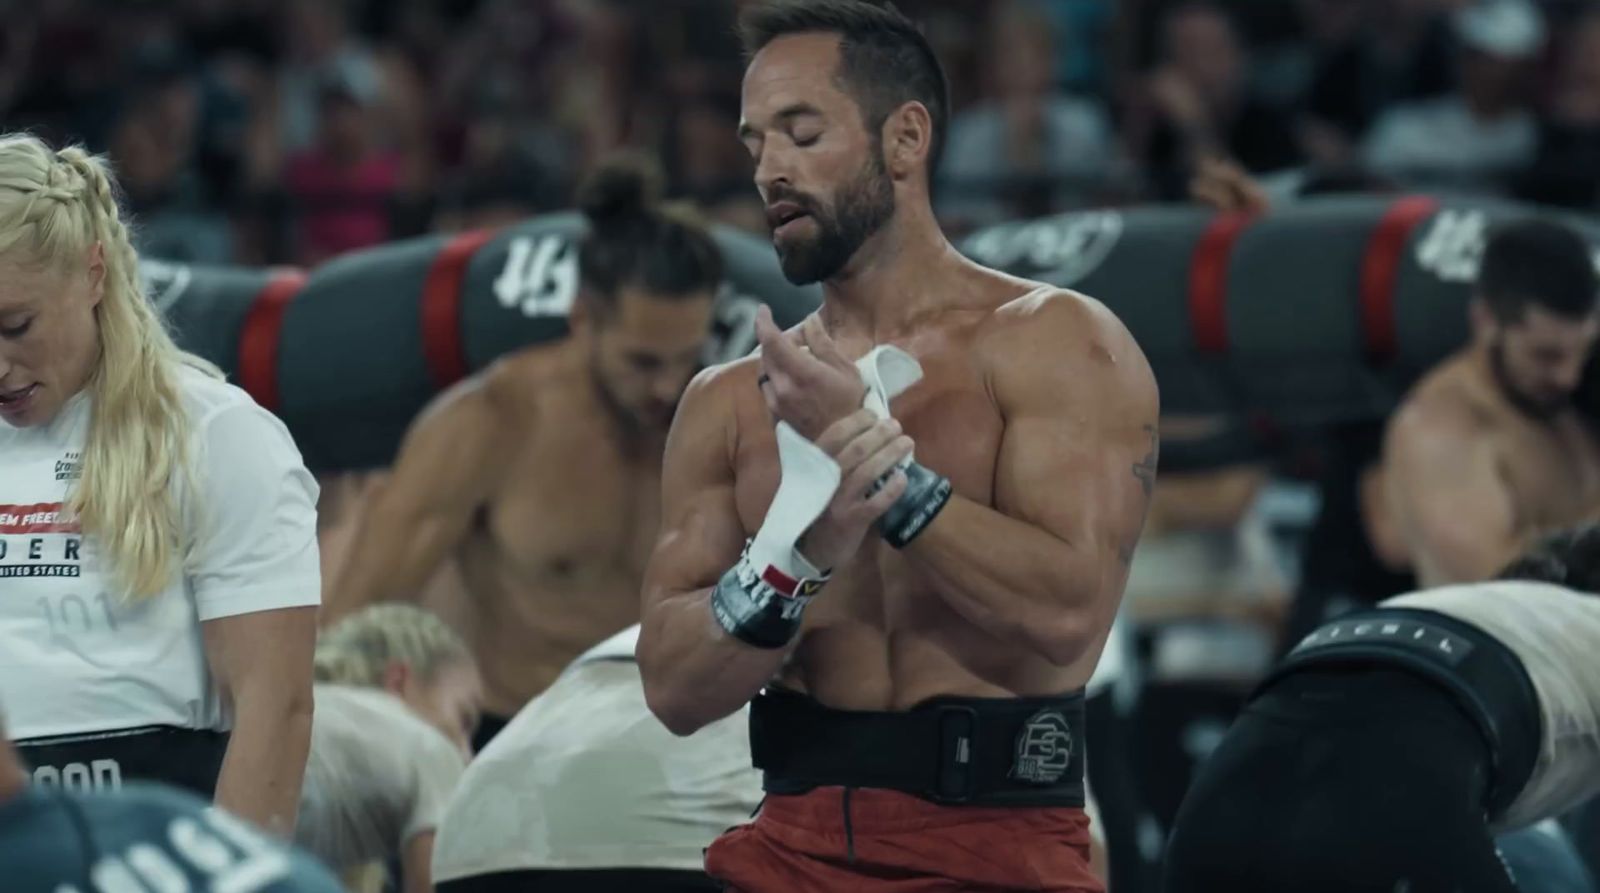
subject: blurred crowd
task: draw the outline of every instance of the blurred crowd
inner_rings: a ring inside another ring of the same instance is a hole
[[[676,196],[694,198],[722,221],[761,228],[745,152],[736,139],[741,65],[733,24],[740,0],[54,0],[8,4],[0,45],[0,121],[54,140],[79,140],[115,159],[147,253],[200,263],[315,263],[342,252],[416,234],[490,224],[570,205],[572,188],[593,160],[619,145],[644,149],[664,160]],[[1084,206],[1180,198],[1199,158],[1226,155],[1256,174],[1357,170],[1406,185],[1489,192],[1580,209],[1600,203],[1600,169],[1587,162],[1600,151],[1600,6],[1566,0],[901,0],[940,51],[953,82],[955,112],[941,174],[940,211],[953,229]]]

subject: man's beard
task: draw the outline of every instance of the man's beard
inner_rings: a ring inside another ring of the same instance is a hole
[[[832,212],[797,198],[780,194],[769,195],[770,201],[795,200],[807,211],[818,231],[814,238],[775,244],[785,278],[795,285],[806,285],[830,279],[838,275],[866,241],[880,229],[895,213],[895,200],[893,188],[879,152],[875,149],[857,176],[837,192]]]
[[[630,443],[646,440],[664,434],[671,424],[673,412],[669,409],[662,418],[655,417],[654,413],[630,407],[619,397],[608,381],[601,364],[598,349],[591,354],[590,370],[594,388],[602,404],[615,424],[624,441]]]
[[[1510,375],[1505,356],[1505,350],[1503,341],[1496,341],[1490,348],[1490,365],[1493,377],[1502,394],[1515,409],[1534,420],[1545,422],[1552,420],[1572,405],[1572,396],[1566,393],[1555,398],[1543,399],[1525,393],[1516,386]]]

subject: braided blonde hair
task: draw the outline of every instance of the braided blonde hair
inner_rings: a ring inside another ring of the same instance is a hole
[[[432,680],[443,667],[471,660],[471,653],[463,638],[435,615],[415,606],[389,603],[369,607],[338,622],[319,637],[314,660],[314,677],[317,681],[369,687],[382,687],[385,670],[393,662],[405,663],[423,680]]]
[[[175,483],[194,489],[189,447],[192,430],[176,384],[179,366],[187,364],[221,377],[214,366],[177,348],[143,291],[137,257],[115,199],[107,162],[76,146],[54,151],[32,135],[0,135],[0,256],[66,271],[81,263],[93,245],[101,246],[105,270],[104,290],[95,310],[100,351],[86,388],[90,397],[90,415],[82,461],[82,474],[69,495],[68,508],[99,545],[107,572],[131,602],[162,592],[182,566],[181,553],[189,547]]]

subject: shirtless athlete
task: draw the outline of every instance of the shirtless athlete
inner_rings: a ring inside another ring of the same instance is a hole
[[[1381,469],[1365,481],[1363,497],[1370,536],[1381,557],[1394,567],[1413,569],[1423,587],[1488,580],[1541,534],[1593,517],[1600,508],[1600,440],[1571,402],[1600,331],[1599,290],[1590,247],[1580,235],[1561,224],[1535,220],[1505,226],[1490,239],[1484,253],[1471,310],[1472,343],[1421,380],[1387,425]]]
[[[666,448],[662,533],[645,577],[639,658],[649,707],[673,731],[686,735],[752,702],[751,747],[769,794],[757,820],[722,837],[707,852],[707,872],[738,890],[1100,890],[1087,867],[1089,836],[1082,808],[1082,695],[1116,612],[1155,476],[1158,396],[1149,365],[1127,331],[1102,305],[1082,295],[1007,276],[966,261],[941,234],[929,204],[928,181],[948,117],[945,78],[926,41],[898,11],[857,0],[758,3],[741,21],[751,61],[744,78],[741,137],[753,155],[782,267],[791,281],[823,283],[823,308],[787,334],[760,315],[761,356],[710,369],[689,385]],[[859,375],[856,361],[884,344],[904,349],[921,365],[922,377],[882,415],[875,374]]]
[[[483,673],[486,710],[475,743],[479,748],[580,653],[638,620],[638,586],[659,521],[660,468],[666,432],[683,388],[700,365],[722,269],[721,253],[703,227],[676,211],[655,206],[648,172],[616,161],[598,170],[579,197],[592,226],[579,251],[580,293],[572,312],[572,337],[512,355],[441,396],[413,423],[388,481],[377,487],[331,594],[326,623],[384,599],[413,599],[446,557],[454,555],[468,604],[443,605],[441,614],[460,623]]]

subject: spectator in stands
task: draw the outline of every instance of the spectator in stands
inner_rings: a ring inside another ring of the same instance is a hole
[[[280,71],[278,90],[277,131],[282,148],[290,153],[311,149],[318,139],[325,87],[329,82],[345,83],[357,95],[374,98],[381,88],[381,72],[377,61],[370,49],[350,36],[349,0],[290,0],[285,9],[285,39],[287,56]]]
[[[1547,116],[1541,123],[1536,160],[1530,169],[1522,191],[1523,197],[1536,202],[1592,209],[1600,202],[1600,168],[1595,163],[1600,157],[1600,8],[1590,6],[1570,30],[1562,57],[1559,80]]]
[[[1426,99],[1450,93],[1455,87],[1454,41],[1446,8],[1453,0],[1301,0],[1299,5],[1306,28],[1312,67],[1302,137],[1309,156],[1320,164],[1343,166],[1356,162],[1364,135],[1385,108],[1396,103]]]
[[[1469,180],[1481,188],[1484,180],[1510,174],[1533,160],[1536,147],[1536,126],[1529,93],[1532,65],[1544,44],[1545,30],[1539,10],[1528,0],[1490,0],[1458,9],[1453,23],[1460,46],[1461,91],[1444,97],[1401,105],[1380,116],[1366,140],[1363,151],[1367,164],[1382,172],[1418,183],[1456,185]]]
[[[1249,58],[1232,21],[1221,8],[1206,2],[1190,2],[1172,8],[1163,19],[1161,29],[1161,62],[1145,82],[1142,100],[1133,111],[1133,140],[1161,198],[1176,199],[1186,194],[1188,181],[1200,159],[1219,156],[1231,157],[1252,172],[1270,171],[1296,164],[1302,155],[1281,111],[1274,110],[1250,95],[1247,82]]]
[[[111,155],[121,178],[129,210],[140,224],[134,232],[139,252],[167,260],[223,265],[232,259],[231,243],[226,222],[215,210],[195,163],[201,112],[197,86],[173,61],[149,72],[133,88],[112,132]]]
[[[1058,192],[1090,193],[1115,161],[1112,131],[1103,108],[1098,103],[1066,94],[1057,87],[1055,70],[1059,42],[1055,22],[1038,0],[1005,0],[991,18],[984,57],[989,64],[987,98],[953,118],[941,170],[943,194],[939,213],[964,223],[980,224],[1046,213],[1059,207]]]
[[[739,99],[737,94],[709,93],[683,99],[668,127],[668,138],[662,158],[672,176],[671,194],[690,199],[705,208],[733,194],[740,194],[759,200],[758,193],[751,186],[753,166],[749,155],[738,141],[728,137],[737,132],[739,120]]]
[[[380,243],[390,238],[392,203],[401,186],[401,161],[398,155],[379,144],[370,107],[373,96],[355,83],[334,78],[324,84],[319,95],[320,113],[318,138],[314,148],[289,158],[284,176],[299,232],[297,261],[310,266],[338,254]]]
[[[438,212],[432,225],[435,232],[456,232],[475,229],[490,229],[511,225],[536,215],[556,210],[564,206],[567,198],[564,191],[550,181],[549,175],[530,160],[510,155],[503,160],[486,166],[469,168],[462,171],[441,189]]]

